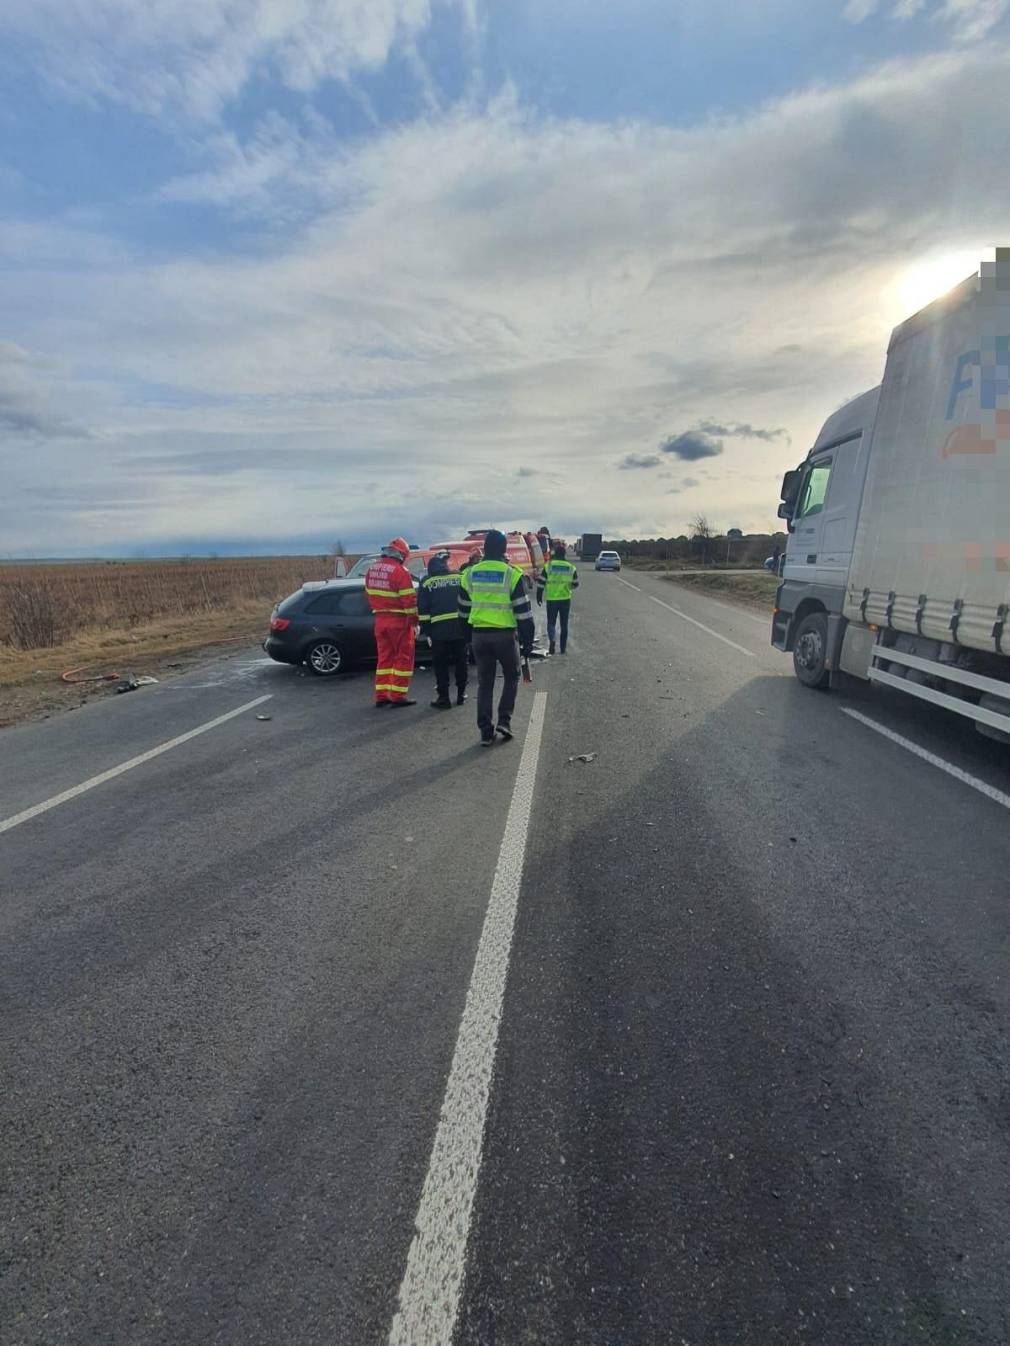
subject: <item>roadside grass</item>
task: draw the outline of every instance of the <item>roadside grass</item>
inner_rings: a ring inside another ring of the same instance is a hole
[[[777,577],[766,572],[732,573],[713,571],[662,575],[665,581],[682,586],[689,586],[727,599],[748,607],[766,611],[772,608],[779,581]]]
[[[663,572],[676,572],[701,568],[703,563],[697,558],[685,558],[661,559],[643,556],[622,556],[622,567],[644,571]],[[751,567],[759,568],[767,552],[763,547],[762,554],[758,560],[745,557],[710,562],[704,568],[711,571],[739,570]]]
[[[301,556],[125,562],[86,562],[28,566],[0,565],[0,727],[78,706],[93,697],[115,691],[113,682],[66,684],[59,679],[65,670],[82,669],[81,675],[106,673],[173,676],[169,663],[192,664],[201,652],[255,641],[266,635],[272,606],[307,580],[332,575],[331,557]]]

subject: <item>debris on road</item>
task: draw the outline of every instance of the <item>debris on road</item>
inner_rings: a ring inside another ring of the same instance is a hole
[[[594,752],[592,753],[584,753],[569,757],[567,762],[570,764],[576,761],[587,763],[590,763],[596,759],[598,754]]]
[[[146,685],[155,685],[159,680],[148,675],[140,676],[130,675],[120,683],[115,690],[119,694],[130,692]]]
[[[273,716],[261,714],[256,716],[257,721],[270,721]]]

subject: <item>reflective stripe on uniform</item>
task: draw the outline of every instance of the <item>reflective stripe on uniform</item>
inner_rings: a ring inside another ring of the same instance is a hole
[[[513,600],[512,591],[522,578],[522,572],[505,560],[485,560],[472,565],[464,574],[462,589],[468,597],[469,603],[460,598],[460,608],[475,629],[515,629],[518,616],[525,616],[522,604],[530,611],[527,597],[523,594],[521,600]]]
[[[441,614],[430,617],[422,617],[422,620],[426,620],[435,623],[458,620],[458,615],[454,612]]]
[[[538,580],[538,590],[550,601],[565,601],[571,599],[573,590],[578,586],[578,574],[575,566],[567,561],[554,559],[545,568]]]

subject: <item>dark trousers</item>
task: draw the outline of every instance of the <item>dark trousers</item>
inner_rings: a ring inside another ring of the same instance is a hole
[[[482,737],[491,737],[496,723],[493,717],[494,684],[498,667],[502,669],[504,684],[498,708],[497,724],[509,727],[514,709],[521,670],[518,638],[515,630],[486,630],[476,629],[472,640],[478,675],[477,720]]]
[[[462,693],[466,689],[468,674],[466,641],[463,639],[449,640],[434,638],[432,642],[433,664],[438,698],[447,698],[449,694],[450,670],[455,670],[455,684],[458,692]]]
[[[565,651],[567,644],[571,599],[565,600],[547,600],[547,620],[548,640],[552,645],[555,640],[555,631],[558,618],[560,618],[560,651]]]

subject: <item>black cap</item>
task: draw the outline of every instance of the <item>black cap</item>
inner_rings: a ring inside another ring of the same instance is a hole
[[[507,547],[507,539],[505,534],[499,530],[493,529],[488,531],[484,538],[484,556],[488,559],[501,560],[505,558]]]

